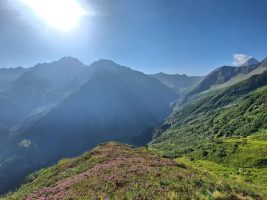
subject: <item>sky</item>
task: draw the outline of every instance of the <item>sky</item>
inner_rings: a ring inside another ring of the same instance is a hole
[[[110,59],[118,63],[146,73],[166,72],[193,75],[204,75],[219,66],[236,64],[240,58],[252,56],[260,60],[267,57],[267,0],[261,0],[76,0],[88,14],[81,18],[78,25],[72,30],[68,32],[62,32],[49,27],[31,10],[17,0],[0,0],[0,67],[15,67],[19,66],[30,67],[38,63],[54,61],[64,56],[73,56],[88,64],[101,58]]]

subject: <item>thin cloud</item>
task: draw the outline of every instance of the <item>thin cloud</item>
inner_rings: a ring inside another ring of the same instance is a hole
[[[242,54],[233,54],[233,60],[232,64],[236,66],[239,66],[245,63],[250,59],[253,57],[248,55]]]

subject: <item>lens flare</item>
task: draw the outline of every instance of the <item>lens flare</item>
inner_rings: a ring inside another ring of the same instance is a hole
[[[76,1],[78,0],[19,0],[19,2],[31,9],[34,13],[50,27],[63,32],[72,30],[73,29],[79,24],[79,22],[83,16],[87,15],[87,13],[85,9]]]

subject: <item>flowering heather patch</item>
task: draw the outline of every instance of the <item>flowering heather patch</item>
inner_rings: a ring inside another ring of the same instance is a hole
[[[109,143],[100,145],[93,150],[78,158],[61,160],[57,165],[40,171],[29,177],[29,182],[20,188],[17,192],[7,195],[4,199],[46,200],[79,199],[176,199],[195,199],[222,198],[245,199],[242,193],[235,191],[229,186],[222,183],[217,184],[212,176],[208,174],[201,174],[183,165],[169,159],[163,158],[160,155],[145,148],[133,148],[129,146],[116,143]]]

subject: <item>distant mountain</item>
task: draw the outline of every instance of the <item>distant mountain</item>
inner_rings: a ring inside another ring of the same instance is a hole
[[[180,94],[185,92],[191,89],[199,83],[203,77],[199,76],[188,76],[184,74],[183,75],[175,74],[166,74],[161,72],[161,73],[156,74],[152,74],[152,76],[158,79],[164,84],[169,87],[173,89],[178,93]]]
[[[243,64],[240,66],[246,66],[255,65],[259,64],[259,61],[258,60],[254,58],[251,58],[248,60]]]
[[[20,67],[16,67],[18,68],[0,68],[0,92],[1,92],[7,89],[10,84],[19,77],[23,75],[27,70],[27,69]]]
[[[257,65],[242,66],[238,67],[228,66],[224,66],[220,67],[213,71],[204,78],[193,90],[189,92],[188,96],[194,95],[210,89],[213,87],[223,84],[235,77],[239,75],[244,75],[248,74],[252,71],[256,69],[259,65],[260,64],[255,64]]]
[[[74,88],[73,82],[75,77],[86,69],[86,66],[76,59],[69,57],[67,57],[55,62],[39,64],[26,70],[24,69],[13,69],[20,72],[18,72],[13,76],[13,81],[9,84],[8,89],[0,93],[0,125],[10,128],[17,126],[24,120],[32,114],[38,111],[50,104],[56,104],[64,98],[76,90],[79,87]],[[79,86],[84,83],[80,83]]]
[[[0,191],[5,191],[15,186],[24,179],[27,174],[35,169],[55,163],[59,159],[68,156],[74,156],[80,154],[88,149],[92,148],[99,143],[111,140],[115,140],[138,145],[142,145],[148,142],[152,137],[152,131],[147,131],[164,120],[171,113],[170,103],[176,99],[177,94],[172,90],[155,78],[119,65],[109,60],[100,60],[91,65],[81,74],[77,74],[78,77],[85,73],[90,74],[88,80],[77,91],[72,93],[59,103],[43,114],[36,117],[28,118],[5,144],[0,149],[0,179],[5,180],[5,184],[0,185]],[[65,81],[68,74],[62,78],[58,80],[53,72],[54,78],[50,81],[58,81],[51,85],[43,78],[41,83],[36,85],[39,91],[46,91],[47,87],[51,91],[60,91],[63,86],[67,85],[68,81]],[[70,76],[67,80],[73,80]],[[56,62],[54,67],[58,66]],[[63,89],[64,92],[69,90]]]
[[[24,89],[30,90],[33,92],[37,91],[43,92],[44,95],[48,95],[53,92],[59,93],[66,90],[66,89],[70,90],[73,88],[66,88],[68,84],[72,82],[75,77],[81,73],[86,70],[87,66],[82,63],[78,59],[70,57],[64,57],[59,60],[51,63],[42,63],[28,69],[26,73],[25,73],[14,82],[11,89],[21,89],[26,90]],[[65,91],[68,92],[70,91]]]

